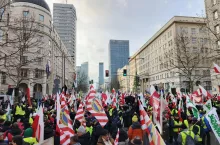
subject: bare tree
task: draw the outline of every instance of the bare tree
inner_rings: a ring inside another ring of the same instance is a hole
[[[188,35],[186,35],[186,31],[184,29],[180,29],[180,31],[176,36],[174,44],[170,44],[170,45],[174,45],[174,48],[170,50],[165,53],[165,62],[160,64],[160,66],[164,67],[173,73],[172,75],[178,74],[179,77],[181,81],[180,83],[185,85],[186,89],[188,89],[188,91],[192,92],[193,90],[194,85],[196,85],[200,84],[201,79],[205,79],[210,77],[210,73],[211,61],[213,58],[213,51],[215,50],[209,47],[210,41],[209,37],[205,37],[197,38],[195,40],[196,45],[192,45],[191,41],[195,41],[193,37],[188,37]],[[201,74],[201,70],[203,71]]]
[[[81,92],[86,93],[88,92],[89,85],[88,84],[88,78],[86,74],[82,71],[83,72],[78,72],[77,75],[77,90],[76,88],[77,92],[83,91]]]
[[[111,80],[111,85],[110,83],[111,87],[111,91],[113,88],[116,90],[120,89],[120,85],[118,80],[117,77],[112,77]]]
[[[24,17],[16,18],[10,18],[10,25],[8,25],[4,32],[5,38],[4,36],[4,41],[0,43],[1,48],[2,46],[1,52],[0,65],[1,69],[14,83],[18,88],[18,86],[23,80],[38,79],[44,77],[44,73],[45,67],[42,63],[46,60],[44,58],[48,56],[49,53],[44,49],[45,45],[42,34],[42,29],[41,25],[37,22],[35,21],[35,17],[33,16],[22,16]],[[30,73],[30,70],[34,71],[32,70],[35,69],[35,73],[31,77]]]

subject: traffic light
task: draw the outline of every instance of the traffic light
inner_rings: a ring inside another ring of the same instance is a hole
[[[105,70],[105,77],[109,77],[109,70]]]
[[[90,83],[88,84],[93,84],[93,80],[92,80],[88,82]]]
[[[123,76],[127,76],[127,69],[123,69]]]

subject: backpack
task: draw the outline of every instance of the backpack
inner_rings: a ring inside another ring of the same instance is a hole
[[[185,145],[195,145],[195,140],[189,135],[185,132],[183,132],[186,136],[186,140]],[[191,134],[191,131],[190,132]]]

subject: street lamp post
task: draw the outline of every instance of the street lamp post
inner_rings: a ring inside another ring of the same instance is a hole
[[[68,57],[74,57],[72,56],[65,56],[63,53],[62,56],[54,56],[57,58],[58,57],[62,57],[62,66],[63,64],[62,68],[62,72],[64,80],[63,81],[63,87],[65,84],[65,59]]]

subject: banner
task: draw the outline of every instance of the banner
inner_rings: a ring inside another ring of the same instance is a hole
[[[200,120],[200,115],[198,110],[192,101],[190,100],[188,96],[187,95],[186,102],[186,106],[187,108],[192,107],[192,111],[195,118],[196,116],[197,120]]]
[[[39,145],[53,145],[54,143],[54,137],[52,137],[48,139],[43,141],[42,143],[36,144]]]
[[[206,119],[208,120],[213,132],[214,132],[215,136],[220,144],[220,123],[219,118],[216,111],[216,108],[213,107],[210,112],[206,115]]]
[[[206,112],[207,113],[212,109],[212,105],[211,100],[210,98],[203,106],[203,108]]]

